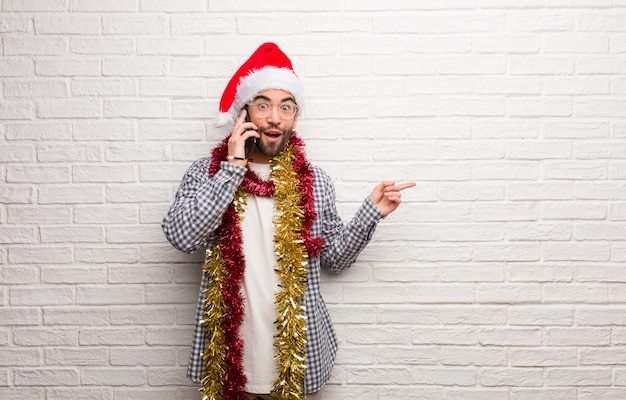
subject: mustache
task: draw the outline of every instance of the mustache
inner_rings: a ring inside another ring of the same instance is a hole
[[[261,127],[260,126],[259,133],[262,133],[268,130],[277,130],[281,131],[283,135],[287,134],[289,132],[287,129],[279,127],[278,125],[270,125]]]

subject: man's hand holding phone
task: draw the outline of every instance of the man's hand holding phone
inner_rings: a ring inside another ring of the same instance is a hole
[[[245,166],[248,161],[249,155],[254,146],[259,135],[257,131],[258,127],[250,121],[247,108],[247,107],[241,110],[240,114],[236,119],[234,128],[228,142],[228,162],[229,162],[235,165]]]

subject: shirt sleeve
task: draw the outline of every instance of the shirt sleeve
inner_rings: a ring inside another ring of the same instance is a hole
[[[367,197],[352,219],[345,226],[337,211],[334,185],[326,174],[322,173],[324,202],[322,215],[317,216],[322,219],[322,235],[326,243],[320,257],[321,267],[335,273],[349,267],[355,262],[357,257],[369,242],[372,237],[377,225],[384,217],[378,209]]]
[[[246,171],[245,167],[236,166],[222,161],[220,170],[211,178],[208,170],[211,158],[206,157],[196,161],[186,172],[177,192],[173,203],[162,222],[162,229],[168,241],[177,249],[187,253],[192,253],[202,248],[208,247],[211,234],[218,228],[225,212],[232,201],[237,188],[241,183]]]

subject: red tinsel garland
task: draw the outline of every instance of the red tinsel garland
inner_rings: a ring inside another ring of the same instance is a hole
[[[222,296],[227,307],[227,311],[223,317],[223,325],[226,349],[224,361],[224,388],[223,399],[246,400],[244,390],[246,378],[243,372],[243,342],[239,336],[239,328],[243,319],[243,301],[240,295],[240,289],[245,269],[245,260],[242,247],[242,235],[240,223],[240,217],[233,202],[229,206],[218,229],[219,239],[226,277],[222,285]],[[309,230],[316,218],[313,189],[314,177],[314,172],[307,160],[303,150],[304,144],[294,131],[289,141],[294,147],[294,156],[292,162],[292,167],[297,176],[302,204],[297,204],[304,212],[303,222],[304,230],[300,233],[309,257],[318,258],[325,241],[321,238],[313,238]],[[265,181],[248,168],[240,188],[252,195],[262,197],[271,197],[274,193],[275,188],[272,181]],[[221,162],[226,160],[228,153],[227,138],[213,150],[209,172],[213,177],[221,167]]]

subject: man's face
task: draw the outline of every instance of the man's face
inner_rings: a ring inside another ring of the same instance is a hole
[[[260,92],[249,104],[248,111],[251,121],[257,126],[260,137],[257,141],[255,149],[252,151],[251,158],[263,161],[276,156],[282,151],[292,134],[292,130],[296,127],[298,116],[297,107],[293,97],[289,92],[278,89],[269,89]]]

